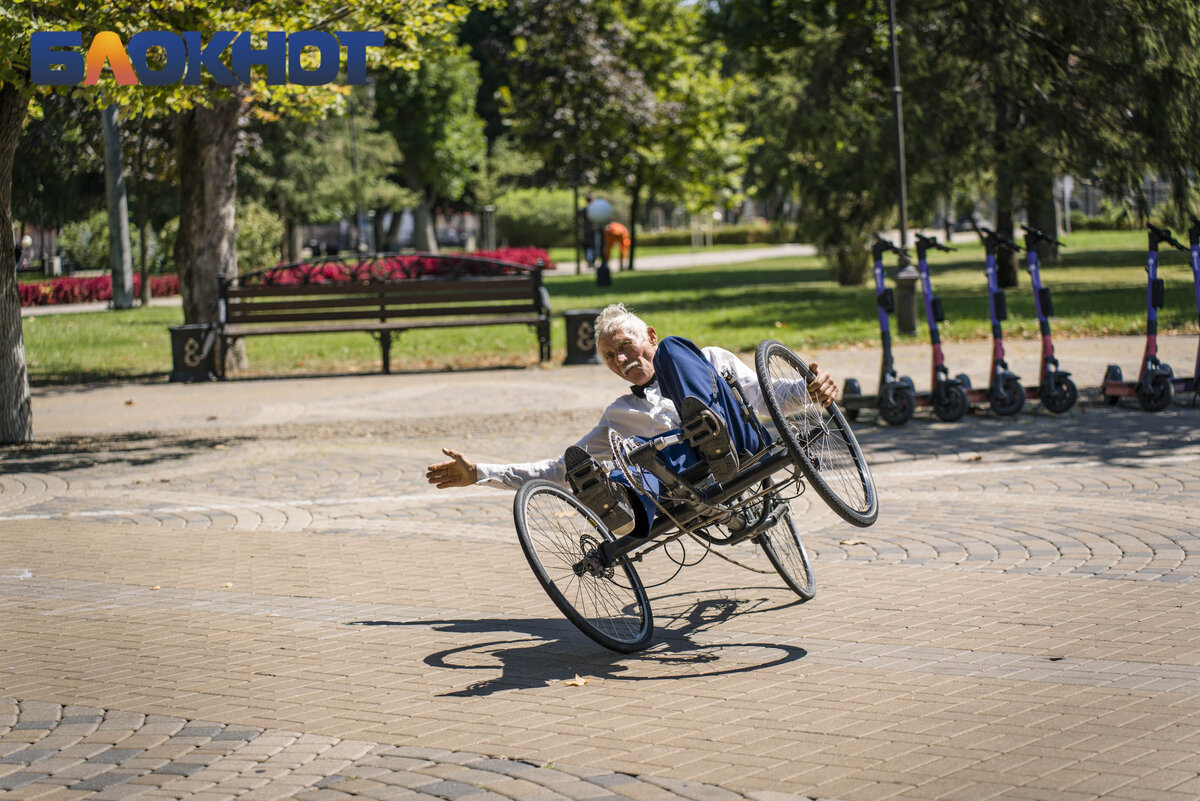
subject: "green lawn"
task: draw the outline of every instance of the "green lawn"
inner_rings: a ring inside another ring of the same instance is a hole
[[[675,245],[647,246],[638,244],[636,252],[636,258],[659,255],[669,255],[694,252],[701,253],[711,250],[737,250],[749,248],[760,248],[771,247],[767,244],[758,244],[748,245],[744,244],[728,245],[723,245],[711,248],[693,248],[689,245]],[[573,272],[575,268],[575,249],[571,247],[557,247],[549,249],[550,258],[555,262],[559,270],[566,272]],[[612,250],[612,257],[614,266],[620,250],[615,246]],[[581,250],[580,257],[581,264],[586,269]]]
[[[664,334],[677,334],[739,350],[750,350],[763,338],[774,337],[801,351],[808,347],[875,342],[879,334],[872,287],[838,287],[817,258],[787,258],[725,266],[678,270],[614,273],[613,287],[597,288],[593,275],[576,276],[564,265],[546,277],[555,315],[553,334],[554,364],[565,354],[563,310],[597,308],[620,299],[636,310]],[[25,319],[24,330],[31,377],[38,381],[71,381],[143,376],[163,379],[172,369],[168,327],[182,322],[179,309],[153,307],[144,310],[60,315]],[[1061,262],[1042,266],[1043,283],[1053,291],[1056,335],[1142,334],[1145,322],[1145,237],[1138,232],[1091,232],[1070,237]],[[445,369],[533,363],[536,359],[536,338],[526,326],[411,331],[398,337],[392,348],[393,369]],[[245,342],[254,375],[273,375],[379,371],[380,354],[374,339],[366,333],[249,338]],[[945,340],[984,339],[990,334],[982,247],[974,244],[930,258],[935,290],[944,300],[947,320],[941,331]],[[1192,276],[1184,253],[1162,252],[1160,275],[1165,279],[1167,306],[1158,314],[1162,333],[1197,332]],[[1027,274],[1022,270],[1020,286],[1007,292],[1009,313],[1005,336],[1035,338],[1037,330]],[[926,338],[921,323],[918,337],[900,337],[900,342]]]

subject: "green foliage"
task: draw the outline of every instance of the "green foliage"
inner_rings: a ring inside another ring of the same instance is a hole
[[[237,214],[237,244],[239,271],[243,274],[277,264],[280,259],[280,248],[284,231],[284,226],[280,218],[260,203],[253,201],[243,201],[238,203]]]
[[[468,178],[478,170],[486,155],[486,140],[483,134],[483,122],[474,109],[479,82],[478,67],[467,54],[457,49],[446,49],[429,53],[414,72],[394,71],[381,76],[377,85],[375,114],[382,130],[393,136],[404,160],[398,174],[411,190],[456,200],[466,191]]]
[[[296,223],[325,223],[353,217],[360,205],[364,208],[401,208],[413,202],[413,193],[397,185],[390,177],[398,170],[402,157],[394,139],[381,130],[366,104],[352,116],[336,117],[317,123],[288,118],[252,124],[248,130],[251,149],[238,163],[239,195],[257,200]]]
[[[93,213],[84,219],[64,225],[57,242],[59,249],[82,269],[89,270],[110,270],[108,212],[102,209]],[[140,232],[131,226],[130,231],[130,243],[131,253],[136,254],[140,245]],[[152,255],[156,251],[157,239],[151,235],[149,244]]]
[[[712,232],[712,241],[714,245],[747,245],[778,244],[790,241],[787,229],[762,223],[750,223],[739,225],[726,225],[715,227]],[[692,233],[690,229],[677,229],[659,232],[639,233],[638,238],[639,246],[690,246],[692,242]]]
[[[573,233],[572,192],[568,190],[520,189],[503,194],[496,201],[497,235],[499,242],[515,247],[529,246],[544,247],[565,246],[573,244]]]

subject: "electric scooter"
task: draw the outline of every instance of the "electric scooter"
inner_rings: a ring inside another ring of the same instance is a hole
[[[1159,244],[1165,243],[1182,250],[1189,250],[1173,238],[1169,230],[1148,224],[1149,234],[1147,273],[1147,324],[1146,343],[1137,382],[1124,382],[1119,365],[1108,365],[1101,389],[1109,405],[1116,405],[1122,397],[1135,396],[1142,409],[1149,412],[1162,411],[1171,405],[1177,382],[1185,391],[1189,384],[1194,386],[1194,379],[1175,379],[1171,367],[1160,361],[1157,355],[1157,309],[1162,308],[1165,301],[1164,281],[1157,276]]]
[[[930,401],[936,416],[946,422],[956,421],[965,415],[972,401],[986,401],[986,392],[979,390],[971,390],[968,378],[964,373],[950,378],[943,356],[937,323],[944,321],[944,311],[941,299],[933,295],[926,253],[931,249],[949,252],[953,249],[939,243],[936,238],[917,234],[918,269],[923,290],[925,310],[932,348],[932,389]]]
[[[1019,254],[1022,249],[1006,237],[986,227],[975,226],[976,233],[982,238],[986,253],[985,272],[987,280],[993,344],[992,360],[989,369],[988,396],[992,410],[1003,416],[1015,414],[1023,407],[1026,397],[1026,389],[1020,384],[1019,377],[1010,370],[1005,359],[1001,322],[1007,319],[1006,296],[1003,290],[999,288],[996,273],[996,254],[999,247],[1004,246]]]
[[[857,419],[859,410],[867,408],[877,408],[882,418],[891,425],[903,425],[912,417],[916,404],[916,396],[912,379],[906,376],[900,378],[894,368],[888,316],[895,311],[894,292],[886,286],[882,255],[889,252],[900,256],[902,268],[909,257],[907,252],[876,234],[872,249],[877,308],[883,354],[880,371],[878,395],[874,396],[863,396],[858,379],[848,378],[845,382],[842,395],[842,405],[847,417],[853,420]]]
[[[1068,372],[1059,369],[1059,362],[1055,356],[1048,318],[1054,315],[1049,289],[1043,287],[1041,282],[1036,244],[1040,241],[1063,248],[1062,244],[1040,230],[1022,226],[1025,236],[1025,247],[1027,255],[1027,268],[1030,274],[1032,289],[1042,342],[1039,382],[1036,396],[1047,410],[1056,413],[1065,413],[1077,402],[1078,391]]]

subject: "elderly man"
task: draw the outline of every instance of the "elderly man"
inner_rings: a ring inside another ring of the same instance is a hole
[[[739,402],[723,375],[731,374],[750,406],[765,414],[765,408],[756,373],[729,351],[715,347],[700,348],[680,336],[659,339],[656,330],[620,304],[607,306],[596,319],[597,351],[610,370],[633,385],[605,409],[598,424],[560,457],[531,463],[496,464],[472,463],[459,451],[443,448],[450,460],[428,466],[427,481],[441,488],[480,484],[517,489],[527,481],[542,477],[568,487],[617,534],[648,531],[656,511],[655,499],[633,491],[619,471],[607,476],[600,463],[612,459],[608,432],[645,439],[679,429],[682,421],[700,421],[710,434],[695,447],[685,442],[662,449],[658,456],[678,474],[704,460],[717,480],[726,480],[737,472],[739,455],[749,455],[763,448],[758,429],[741,418]],[[809,385],[810,395],[827,406],[837,395],[833,379],[813,362],[814,379]]]

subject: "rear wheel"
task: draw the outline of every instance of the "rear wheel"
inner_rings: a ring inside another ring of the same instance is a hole
[[[845,381],[842,393],[843,402],[846,407],[844,411],[846,418],[852,421],[857,421],[860,409],[856,408],[850,408],[850,403],[849,399],[861,397],[861,387],[857,379],[849,378]]]
[[[548,481],[536,480],[525,484],[518,492],[514,504],[514,514],[519,541],[529,563],[545,591],[566,617],[585,634],[605,647],[624,653],[640,650],[650,643],[653,629],[650,607],[641,579],[627,559],[621,559],[614,565],[606,565],[600,554],[601,543],[615,539],[598,518],[568,491]]]
[[[756,369],[764,399],[773,423],[797,466],[818,494],[844,519],[857,526],[870,526],[879,516],[876,489],[864,456],[851,428],[835,402],[824,408],[810,396],[807,386],[814,376],[805,362],[778,341],[768,340],[761,343],[756,352]]]
[[[1106,386],[1110,382],[1115,382],[1117,385],[1123,383],[1123,376],[1120,367],[1116,365],[1108,365],[1103,382]],[[1108,405],[1117,405],[1120,399],[1120,395],[1105,393],[1105,400]]]
[[[991,408],[998,415],[1007,416],[1015,414],[1023,407],[1025,400],[1025,389],[1014,375],[1006,375],[1001,379],[1000,383],[992,388],[989,397]]]
[[[788,509],[772,529],[758,535],[755,540],[762,548],[767,557],[787,586],[791,589],[803,600],[808,600],[815,596],[816,589],[815,580],[810,560],[796,527],[789,504]],[[780,500],[772,498],[773,503]]]

